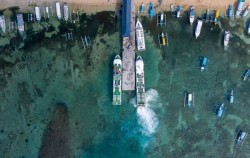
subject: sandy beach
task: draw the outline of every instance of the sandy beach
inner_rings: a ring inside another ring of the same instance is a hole
[[[159,0],[135,0],[135,3],[137,7],[138,8],[142,2],[144,3],[146,7],[151,2],[155,3],[156,8],[156,12],[166,11],[170,10],[170,4],[179,5],[185,10],[190,8],[190,6],[194,6],[196,8],[196,12],[200,13],[205,11],[207,8],[211,10],[220,10],[221,12],[225,12],[229,4],[233,4],[234,8],[237,6],[237,0],[219,0],[221,1],[215,0],[169,0],[163,0],[161,5],[159,5]],[[120,6],[122,2],[122,0],[90,0],[92,1],[86,0],[58,0],[56,1],[61,3],[65,3],[65,2],[69,4],[71,9],[78,9],[86,13],[92,13],[100,11],[116,11],[120,9]],[[57,2],[53,0],[22,0],[24,1],[16,0],[3,0],[1,3],[0,10],[2,10],[15,6],[19,6],[21,11],[27,11],[32,10],[35,8],[32,6],[43,6],[48,5],[52,7],[54,7],[54,3]],[[245,5],[245,7],[250,4],[248,0]]]

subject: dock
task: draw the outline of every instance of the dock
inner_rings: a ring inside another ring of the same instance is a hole
[[[123,68],[122,83],[122,90],[135,90],[135,9],[134,0],[123,0],[123,16],[122,27],[123,31],[122,36],[123,36],[122,53],[122,63]]]

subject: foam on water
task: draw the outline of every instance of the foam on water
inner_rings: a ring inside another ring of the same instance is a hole
[[[158,93],[156,90],[152,89],[151,89],[146,92],[146,102],[145,107],[138,107],[136,113],[137,111],[137,121],[140,126],[141,126],[140,131],[143,135],[148,136],[150,136],[155,133],[156,130],[158,125],[158,119],[156,114],[152,108],[153,107],[157,106],[158,102]],[[136,107],[135,98],[134,98],[132,99],[131,99],[130,103],[134,103],[135,108]]]

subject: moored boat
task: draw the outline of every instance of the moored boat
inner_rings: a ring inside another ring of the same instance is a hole
[[[176,14],[177,18],[181,17],[181,8],[179,4],[177,7]]]
[[[138,56],[136,59],[136,101],[137,107],[141,106],[145,106],[145,92],[144,75],[144,63],[141,57],[142,56]]]
[[[210,19],[210,12],[208,8],[206,11],[206,12],[205,16],[206,20],[207,23]]]
[[[215,114],[216,112],[217,117],[222,117],[224,114],[226,110],[225,104],[223,102],[222,104],[217,106],[216,109]]]
[[[224,46],[226,47],[228,45],[230,36],[230,31],[226,30],[225,29],[224,36]]]
[[[58,2],[56,2],[56,10],[57,18],[60,20],[62,18],[61,13],[60,3]]]
[[[35,7],[35,12],[36,20],[39,21],[41,20],[41,16],[40,9],[39,7]]]
[[[200,34],[202,26],[202,22],[203,24],[202,20],[198,20],[197,25],[195,30],[195,34],[196,40]]]
[[[190,9],[189,14],[189,19],[191,26],[193,22],[194,22],[195,16],[194,8],[193,5]]]
[[[242,10],[245,4],[245,0],[239,0],[238,3],[237,9],[236,12],[236,17],[239,17],[241,12],[242,12]]]
[[[145,12],[145,7],[143,2],[142,1],[140,8],[140,12],[143,13]]]
[[[21,36],[22,35],[24,34],[24,27],[23,14],[18,14],[16,15],[17,19],[17,24],[18,30]]]
[[[250,23],[249,21],[248,27],[248,31],[247,32],[249,36],[250,34]]]
[[[250,7],[249,5],[243,13],[242,16],[243,18],[247,17],[248,14],[250,9]]]
[[[145,49],[145,44],[144,33],[143,28],[141,23],[137,18],[136,27],[136,33],[137,47],[138,51],[144,51]]]
[[[233,14],[233,8],[231,4],[230,4],[228,8],[228,10],[227,14],[228,18],[232,18]]]
[[[154,5],[151,1],[150,3],[149,6],[149,16],[151,17],[155,16],[155,12]]]
[[[4,15],[1,15],[0,18],[0,27],[3,33],[5,33],[6,29],[6,26],[5,19]]]
[[[243,145],[244,142],[248,134],[248,133],[244,131],[243,132],[240,128],[236,135],[235,142],[235,143],[239,145]]]
[[[116,56],[113,63],[113,105],[121,105],[121,92],[122,88],[121,90],[122,78],[122,61],[120,56],[118,55],[116,55]]]
[[[65,2],[63,7],[64,11],[64,20],[67,21],[68,21],[69,15],[68,8],[68,4],[66,3]]]

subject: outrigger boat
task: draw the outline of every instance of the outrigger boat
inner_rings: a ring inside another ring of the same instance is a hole
[[[144,14],[145,10],[145,7],[143,2],[142,1],[140,8],[140,13]]]
[[[6,26],[5,19],[4,15],[1,15],[0,18],[0,27],[3,33],[7,32],[6,31]]]
[[[137,18],[136,27],[136,33],[137,47],[138,51],[144,51],[145,49],[145,44],[144,33],[143,28],[141,23]]]
[[[202,26],[202,22],[203,24],[202,20],[198,20],[197,25],[195,30],[195,34],[196,40],[200,34]]]
[[[39,22],[41,19],[40,7],[35,7],[35,12],[36,20]]]
[[[242,16],[244,18],[246,18],[249,12],[250,8],[250,6],[249,5],[243,13]]]
[[[215,112],[218,117],[222,117],[224,114],[226,110],[225,104],[223,102],[221,105],[217,105],[215,109]]]
[[[228,45],[230,36],[230,31],[225,30],[224,35],[224,47],[226,47]]]
[[[116,56],[113,63],[113,105],[121,105],[121,91],[122,75],[122,61],[120,56],[118,55],[116,55]]]
[[[250,69],[246,69],[243,74],[242,77],[244,81],[246,80],[250,80]]]
[[[206,11],[205,17],[206,21],[206,22],[210,21],[210,12],[208,8]]]
[[[203,71],[207,69],[207,62],[209,60],[205,57],[200,57],[199,60],[199,68],[202,72]]]
[[[243,8],[245,4],[245,0],[239,0],[238,3],[238,4],[236,12],[236,17],[240,17],[240,13],[241,13]]]
[[[17,19],[17,24],[18,30],[21,36],[22,35],[24,34],[24,27],[23,14],[18,14],[16,15]]]
[[[56,2],[56,12],[58,20],[60,20],[62,18],[61,11],[60,3],[58,2]]]
[[[247,32],[249,36],[250,34],[250,23],[249,21],[248,27],[248,31]]]
[[[149,16],[151,17],[155,16],[154,4],[151,2],[150,1],[149,8]]]
[[[189,106],[187,107],[192,108],[194,105],[194,93],[189,93],[186,91],[184,95],[184,107]]]
[[[218,10],[216,10],[215,14],[214,23],[216,24],[218,21],[220,15],[220,11]]]
[[[64,20],[67,21],[68,21],[69,16],[68,5],[67,3],[64,3],[63,7],[64,11]]]
[[[229,93],[228,97],[228,101],[231,103],[234,103],[234,94],[233,90]]]
[[[228,10],[227,14],[228,18],[232,18],[233,16],[233,8],[231,4],[230,4],[228,8]]]
[[[190,9],[189,14],[189,19],[191,26],[193,22],[194,22],[195,16],[194,8],[193,5]]]
[[[145,106],[145,91],[144,74],[144,63],[141,57],[142,56],[138,56],[136,59],[136,97],[137,107],[141,106]]]
[[[235,139],[235,143],[238,145],[243,145],[244,142],[248,134],[249,133],[242,131],[240,128],[236,135]]]
[[[177,18],[180,18],[181,16],[181,8],[179,4],[177,7],[176,14]]]
[[[168,45],[168,37],[167,33],[165,34],[162,32],[159,36],[158,34],[158,38],[160,47],[163,46]]]

